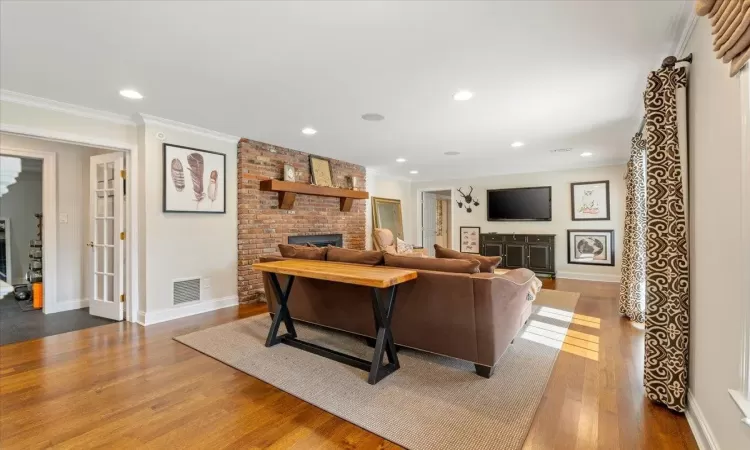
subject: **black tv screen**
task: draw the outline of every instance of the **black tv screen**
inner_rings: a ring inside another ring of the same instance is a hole
[[[541,187],[487,190],[487,201],[488,221],[551,221],[551,186]]]

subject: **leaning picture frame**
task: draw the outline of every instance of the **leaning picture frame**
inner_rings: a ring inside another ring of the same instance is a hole
[[[326,187],[335,187],[333,184],[333,179],[329,160],[318,156],[310,155],[309,160],[311,180],[311,184]]]

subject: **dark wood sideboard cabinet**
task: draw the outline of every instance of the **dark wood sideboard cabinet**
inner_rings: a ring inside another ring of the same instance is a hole
[[[549,234],[509,234],[481,233],[480,238],[480,254],[486,256],[503,256],[499,267],[508,269],[525,268],[533,271],[538,275],[544,275],[555,279],[555,235]]]

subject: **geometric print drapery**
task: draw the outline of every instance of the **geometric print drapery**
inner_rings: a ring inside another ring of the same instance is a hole
[[[684,123],[685,110],[678,110],[677,95],[684,95],[687,79],[685,68],[666,67],[651,73],[645,95],[647,150],[646,159],[647,210],[646,309],[644,382],[647,397],[679,412],[685,412],[688,375],[689,304],[689,266],[685,193],[683,183],[687,173],[683,173],[681,149],[685,149],[686,143],[679,140],[678,123]]]
[[[632,139],[631,155],[627,166],[626,183],[626,205],[624,231],[624,243],[622,257],[622,270],[619,303],[619,312],[634,322],[643,323],[645,319],[645,271],[647,241],[646,232],[647,223],[646,202],[646,187],[645,172],[647,143],[642,134],[638,132]]]

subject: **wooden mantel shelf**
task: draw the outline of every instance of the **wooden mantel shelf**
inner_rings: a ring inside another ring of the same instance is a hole
[[[294,203],[297,194],[330,197],[335,197],[340,199],[340,211],[345,212],[350,211],[354,199],[369,199],[369,192],[318,186],[302,183],[290,182],[279,180],[269,179],[260,182],[260,191],[278,192],[279,209],[289,210],[293,208]]]

